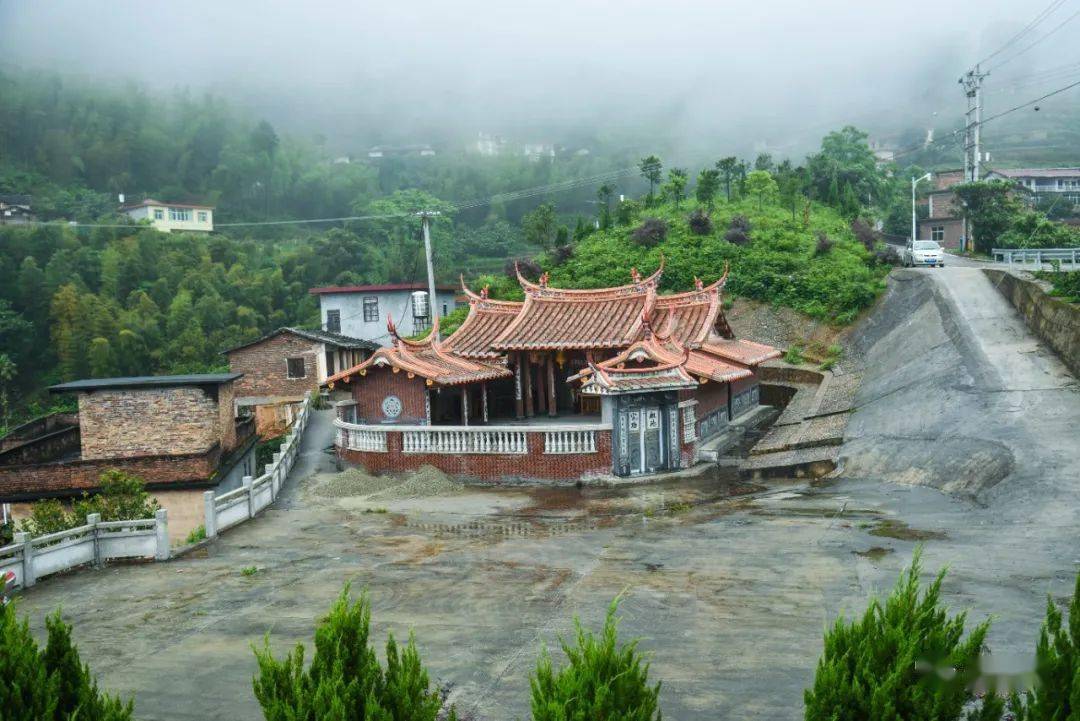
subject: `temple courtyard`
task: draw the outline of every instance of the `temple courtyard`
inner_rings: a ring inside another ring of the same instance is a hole
[[[111,567],[47,579],[18,600],[40,633],[46,612],[61,606],[81,651],[106,688],[134,695],[140,719],[260,719],[250,687],[256,665],[251,649],[268,634],[277,652],[312,640],[313,625],[347,581],[371,594],[375,641],[413,632],[434,679],[449,684],[462,717],[501,721],[528,717],[528,676],[542,647],[571,632],[573,616],[597,628],[610,601],[621,594],[622,637],[637,637],[662,685],[663,716],[680,721],[802,718],[802,690],[811,682],[825,627],[839,614],[861,613],[870,594],[885,592],[921,542],[927,571],[950,566],[944,595],[954,609],[970,609],[970,620],[995,617],[988,641],[996,670],[1020,670],[1029,662],[1048,593],[1060,598],[1070,591],[1080,560],[1076,498],[1080,476],[1074,432],[1080,425],[1080,396],[1075,379],[1032,336],[977,269],[947,268],[932,274],[909,271],[894,274],[888,294],[851,343],[865,374],[835,477],[816,481],[778,480],[748,482],[729,472],[619,488],[464,488],[442,495],[394,499],[325,494],[319,490],[337,476],[331,411],[316,414],[283,498],[259,518],[235,529],[198,551],[167,563]]]

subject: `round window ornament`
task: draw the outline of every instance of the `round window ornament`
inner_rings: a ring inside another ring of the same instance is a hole
[[[400,416],[403,408],[400,398],[394,395],[391,395],[384,398],[381,406],[384,416],[388,418],[396,418]]]

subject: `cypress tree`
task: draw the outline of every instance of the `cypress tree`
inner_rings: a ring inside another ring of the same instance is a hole
[[[1080,721],[1080,575],[1078,575],[1072,598],[1069,604],[1069,618],[1066,624],[1060,609],[1048,597],[1046,616],[1036,648],[1036,676],[1039,684],[1022,695],[1014,695],[1010,701],[1010,709],[1019,721]]]
[[[839,719],[873,719],[877,721],[903,721],[913,719],[960,720],[965,705],[974,698],[969,685],[976,675],[990,621],[984,621],[965,636],[966,613],[950,617],[941,602],[940,591],[945,574],[942,570],[928,587],[920,589],[920,551],[916,551],[912,564],[902,574],[889,597],[883,603],[873,598],[862,618],[848,622],[841,617],[825,635],[823,656],[819,660],[813,686],[804,693],[806,721],[835,721]],[[975,717],[983,721],[999,718],[1003,707],[999,698],[989,694]]]
[[[119,699],[100,692],[88,665],[82,664],[78,651],[71,641],[71,626],[64,623],[58,611],[46,619],[48,637],[46,647],[41,656],[42,662],[51,679],[56,681],[55,693],[57,704],[53,718],[57,721],[73,720],[102,721],[125,721],[131,719],[133,714],[133,702],[122,703]]]
[[[616,615],[618,598],[609,607],[603,629],[598,637],[583,628],[579,620],[575,619],[577,645],[573,646],[559,640],[569,662],[565,668],[555,671],[550,654],[544,649],[538,662],[536,672],[530,680],[532,721],[576,721],[588,719],[617,719],[621,721],[661,721],[662,717],[659,707],[660,682],[650,687],[648,676],[649,665],[644,662],[635,641],[620,645],[617,636],[618,619]]]
[[[384,671],[369,643],[370,605],[365,594],[352,603],[347,585],[315,632],[315,650],[310,668],[304,671],[304,649],[301,643],[280,662],[272,656],[267,638],[262,649],[254,649],[260,671],[253,681],[254,691],[267,721],[436,721],[442,708],[442,699],[437,690],[433,690],[412,637],[401,652],[391,635],[387,645],[387,667]],[[453,721],[456,717],[451,707],[447,721]]]

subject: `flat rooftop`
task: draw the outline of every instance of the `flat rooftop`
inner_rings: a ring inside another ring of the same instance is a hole
[[[189,386],[218,385],[233,381],[243,376],[243,373],[220,373],[152,376],[123,377],[99,379],[84,379],[56,385],[49,387],[49,391],[54,393],[87,391],[118,388],[139,388]]]

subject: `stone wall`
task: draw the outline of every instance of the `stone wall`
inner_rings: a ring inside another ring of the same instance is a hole
[[[232,417],[233,409],[231,399],[220,407],[216,397],[219,387],[227,397],[227,383],[217,387],[184,386],[167,388],[104,389],[81,393],[79,398],[82,458],[88,460],[171,454],[200,453],[228,439],[235,440]],[[228,413],[227,425],[223,420]]]
[[[0,453],[64,428],[78,426],[78,416],[73,413],[54,413],[36,418],[12,429],[0,441]]]
[[[1053,348],[1061,359],[1074,375],[1080,378],[1080,307],[1049,295],[1050,284],[1036,279],[1025,273],[1021,274],[995,269],[982,269],[990,280],[1018,311],[1032,331]]]
[[[91,492],[99,488],[101,473],[111,469],[117,469],[144,478],[148,488],[165,487],[188,484],[195,485],[206,484],[216,473],[221,455],[220,446],[215,446],[200,453],[177,455],[153,455],[125,458],[87,459],[6,467],[0,467],[0,498],[7,500],[31,499],[80,495],[84,491]]]
[[[14,446],[7,450],[0,450],[0,467],[32,463],[40,463],[58,459],[66,455],[72,454],[77,455],[80,449],[80,430],[78,425],[57,428],[41,436]]]
[[[321,345],[287,332],[285,332],[261,342],[229,352],[228,358],[231,371],[245,374],[234,383],[237,398],[257,397],[264,398],[302,400],[306,391],[318,392],[318,375],[317,354]],[[287,358],[304,357],[305,378],[289,379],[287,371]]]
[[[404,424],[427,424],[427,417],[425,399],[427,388],[425,380],[417,376],[410,378],[406,371],[394,372],[388,367],[370,367],[365,376],[353,375],[349,385],[352,390],[353,398],[357,403],[358,422],[374,424],[388,422]],[[396,418],[387,418],[383,412],[382,405],[385,398],[392,395],[400,399],[402,406],[401,414]]]
[[[424,465],[432,465],[450,474],[476,480],[494,483],[513,481],[544,482],[557,481],[575,481],[587,475],[607,475],[611,473],[611,431],[596,431],[597,452],[588,454],[544,454],[544,433],[527,433],[528,453],[523,455],[469,454],[406,454],[402,452],[402,433],[387,433],[388,452],[361,452],[338,447],[338,453],[344,460],[362,465],[369,471],[376,473],[415,470]]]

